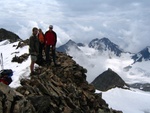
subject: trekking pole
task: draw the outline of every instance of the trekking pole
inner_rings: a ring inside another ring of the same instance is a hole
[[[1,52],[1,69],[3,70],[4,69],[3,62],[3,56]]]
[[[2,59],[0,55],[0,63],[2,69]]]

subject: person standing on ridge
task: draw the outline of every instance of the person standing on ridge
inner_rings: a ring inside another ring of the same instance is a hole
[[[32,30],[32,34],[29,39],[29,53],[31,56],[31,60],[30,69],[31,73],[29,74],[34,75],[35,74],[34,69],[34,65],[37,60],[37,59],[39,52],[39,43],[37,35],[38,33],[38,28],[34,27]]]
[[[45,38],[46,52],[46,62],[48,66],[49,64],[50,66],[51,62],[49,54],[51,48],[52,51],[52,55],[53,61],[55,66],[57,66],[56,61],[56,53],[55,52],[57,40],[57,35],[53,30],[53,25],[50,25],[49,28],[48,32],[47,30],[45,34]]]
[[[43,34],[42,29],[39,29],[38,37],[39,43],[39,51],[38,60],[40,61],[38,61],[41,65],[43,61],[44,61],[43,56],[44,44],[45,46],[44,42],[45,44],[44,32]]]

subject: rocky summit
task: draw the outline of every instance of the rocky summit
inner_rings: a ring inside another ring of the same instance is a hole
[[[126,84],[122,78],[116,73],[111,69],[110,68],[104,72],[94,79],[94,81],[90,84],[93,84],[94,85],[96,89],[103,91],[106,91],[112,88],[118,87],[121,88],[125,89],[129,89],[128,84]]]
[[[102,98],[102,94],[100,93],[95,93],[95,89],[93,85],[89,84],[86,80],[86,74],[84,74],[88,71],[82,67],[75,62],[72,58],[72,57],[67,55],[67,54],[59,52],[57,52],[57,62],[60,66],[55,66],[52,62],[50,66],[43,65],[36,68],[36,74],[34,75],[30,75],[29,79],[25,78],[20,80],[21,86],[14,89],[2,83],[0,83],[0,113],[121,113],[123,112],[115,110],[109,108],[107,103]],[[29,57],[24,57],[27,58]]]

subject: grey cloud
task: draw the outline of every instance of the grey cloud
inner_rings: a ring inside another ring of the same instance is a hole
[[[26,38],[30,35],[32,27],[35,26],[42,28],[45,32],[48,28],[49,24],[53,24],[56,31],[58,35],[59,45],[60,45],[71,39],[77,42],[88,42],[95,38],[99,38],[106,37],[108,38],[127,50],[136,51],[140,49],[144,48],[145,45],[150,45],[149,39],[150,23],[150,7],[149,9],[150,1],[148,0],[143,1],[139,0],[104,0],[106,1],[98,0],[73,0],[75,1],[67,0],[48,0],[50,1],[44,0],[28,0],[24,1],[18,0],[6,0],[4,1],[0,1],[1,6],[0,9],[0,27],[3,27],[16,33],[22,38]],[[137,46],[137,48],[134,47]]]

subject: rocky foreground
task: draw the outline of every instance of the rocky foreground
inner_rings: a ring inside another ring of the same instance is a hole
[[[21,86],[15,89],[10,88],[10,87],[2,83],[0,83],[0,113],[122,113],[121,111],[117,111],[110,108],[108,108],[108,104],[102,98],[102,94],[97,94],[96,95],[94,86],[90,84],[86,81],[86,74],[87,70],[80,66],[69,56],[63,53],[58,53],[57,51],[57,62],[61,65],[56,67],[52,63],[49,67],[45,66],[40,67],[36,69],[38,73],[39,74],[30,77],[30,79],[23,79],[19,82],[21,82]]]

